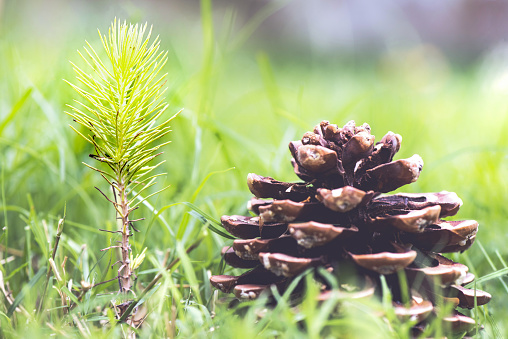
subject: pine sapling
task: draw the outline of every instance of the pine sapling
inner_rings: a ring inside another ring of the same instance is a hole
[[[162,161],[152,165],[151,161],[162,153],[158,150],[170,141],[158,141],[170,131],[169,123],[176,115],[158,124],[168,106],[163,97],[166,90],[164,86],[166,74],[159,75],[167,60],[167,52],[161,51],[158,36],[150,42],[152,29],[147,30],[147,25],[132,25],[115,19],[110,28],[108,36],[99,33],[106,57],[101,57],[87,41],[83,53],[78,51],[85,64],[82,68],[71,62],[77,75],[77,83],[68,83],[81,95],[82,99],[69,106],[72,112],[67,112],[74,121],[88,129],[88,134],[72,126],[70,127],[94,147],[94,153],[89,156],[102,164],[101,168],[84,163],[88,167],[100,173],[112,188],[113,198],[97,188],[102,194],[115,208],[118,222],[118,229],[112,232],[122,234],[118,245],[107,247],[103,251],[119,247],[121,254],[119,261],[118,278],[121,293],[133,292],[132,279],[134,270],[142,263],[145,251],[133,258],[129,239],[136,230],[133,223],[143,219],[133,220],[129,217],[143,200],[161,191],[153,192],[144,198],[142,194],[156,183],[155,179],[165,173],[153,174],[153,170],[163,163]]]

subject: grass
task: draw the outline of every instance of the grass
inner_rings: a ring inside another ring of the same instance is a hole
[[[489,86],[504,74],[502,68],[492,75],[477,65],[455,70],[452,62],[437,70],[424,58],[416,65],[405,64],[404,52],[371,63],[320,56],[310,60],[293,56],[290,51],[256,50],[248,37],[265,18],[285,4],[265,8],[247,24],[238,28],[233,10],[222,12],[203,0],[201,27],[159,23],[148,9],[139,9],[144,20],[153,18],[165,49],[171,50],[167,64],[170,114],[185,109],[172,124],[171,143],[162,155],[166,176],[153,191],[170,184],[170,188],[143,205],[132,218],[146,217],[132,243],[137,253],[148,246],[147,257],[138,271],[138,293],[160,272],[163,278],[144,298],[148,325],[139,329],[139,337],[262,337],[314,338],[329,337],[354,338],[408,338],[408,325],[400,322],[378,301],[317,304],[312,297],[317,292],[310,281],[306,299],[296,309],[290,306],[287,295],[279,296],[276,310],[264,309],[262,300],[240,305],[231,311],[209,285],[208,276],[220,272],[220,248],[231,241],[211,232],[185,201],[218,220],[222,214],[246,214],[246,202],[250,197],[246,183],[247,173],[253,172],[283,180],[296,180],[289,162],[288,141],[295,140],[323,118],[341,125],[352,119],[369,123],[378,139],[390,130],[404,136],[398,159],[420,153],[426,164],[418,182],[400,189],[407,192],[455,191],[465,202],[457,218],[479,220],[480,226],[476,244],[468,251],[451,257],[468,265],[477,278],[476,287],[494,295],[490,303],[469,313],[486,327],[478,336],[497,339],[508,333],[504,319],[508,318],[506,281],[508,254],[505,226],[508,215],[508,135],[507,93],[493,90]],[[32,25],[12,27],[20,9],[11,3],[5,9],[0,36],[0,213],[2,256],[0,270],[3,283],[23,310],[15,313],[1,292],[0,331],[4,337],[90,336],[95,337],[126,336],[127,326],[101,326],[115,317],[112,308],[102,311],[116,297],[117,282],[104,283],[79,296],[78,288],[114,278],[112,254],[98,251],[118,240],[115,235],[98,232],[98,228],[114,229],[114,211],[93,187],[106,190],[101,178],[81,164],[92,150],[67,126],[70,122],[63,110],[75,95],[62,80],[74,77],[68,59],[75,60],[85,38],[91,42],[97,27],[106,28],[113,17],[100,16],[89,22],[67,8],[60,8],[67,16],[50,38],[37,36]],[[51,272],[43,313],[35,312],[46,278],[59,221],[65,213],[63,232],[54,260],[61,279]],[[200,245],[189,254],[185,250],[199,237]],[[162,269],[178,257],[179,261],[169,272]],[[69,312],[61,303],[74,306]]]

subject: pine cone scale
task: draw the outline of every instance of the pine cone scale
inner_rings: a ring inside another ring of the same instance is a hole
[[[418,178],[423,167],[423,160],[418,155],[414,155],[413,157],[406,159],[399,160],[383,164],[366,171],[366,180],[361,185],[362,189],[372,190],[383,193],[387,193],[405,185],[415,182]]]
[[[284,254],[280,253],[259,253],[259,259],[265,268],[270,271],[279,276],[291,277],[295,276],[310,267],[319,265],[325,262],[320,258],[299,258]]]
[[[259,265],[257,258],[254,260],[249,260],[241,258],[236,254],[232,246],[224,246],[221,252],[225,262],[230,266],[232,267],[239,268],[253,268]]]
[[[325,245],[336,239],[347,239],[354,233],[359,232],[356,227],[347,228],[310,221],[312,222],[307,222],[295,224],[289,224],[289,234],[297,241],[298,245],[309,250],[311,248]]]
[[[417,254],[416,251],[410,251],[403,253],[384,252],[371,254],[350,254],[354,262],[358,265],[369,270],[374,271],[380,274],[385,275],[392,274],[410,265],[415,259]]]
[[[443,191],[438,193],[420,193],[418,194],[402,193],[386,196],[377,197],[375,201],[373,201],[373,207],[377,205],[384,206],[388,206],[389,208],[405,210],[418,210],[437,205],[441,206],[441,210],[440,217],[442,218],[455,215],[462,204],[462,201],[455,193]]]
[[[252,173],[248,174],[248,186],[251,192],[258,198],[264,198],[287,199],[294,201],[301,201],[306,199],[314,193],[305,185],[282,182],[276,180],[270,177],[265,177]]]
[[[272,223],[265,223],[261,229],[258,217],[248,217],[236,215],[232,216],[223,216],[221,219],[221,223],[228,232],[235,236],[243,239],[247,239],[259,237],[273,238],[281,235],[287,231],[287,223],[274,222]]]
[[[463,251],[469,248],[475,240],[478,228],[478,224],[475,220],[452,221],[444,221],[440,220],[440,221],[429,226],[420,234],[416,236],[411,234],[406,234],[401,238],[413,244],[422,250],[444,253]]]
[[[487,303],[491,300],[491,295],[488,293],[480,290],[468,289],[463,287],[459,285],[452,285],[451,287],[455,292],[459,300],[459,307],[471,309],[475,306],[475,302],[479,306],[483,305]]]
[[[382,231],[383,228],[392,227],[408,233],[420,233],[424,231],[426,227],[437,222],[438,223],[441,206],[437,205],[418,210],[413,210],[409,211],[405,214],[399,214],[391,216],[380,216],[375,218],[372,222],[376,229]]]

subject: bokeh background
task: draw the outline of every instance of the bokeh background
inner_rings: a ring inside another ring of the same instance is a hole
[[[3,267],[9,273],[28,259],[35,270],[38,262],[25,256],[43,245],[33,233],[36,221],[45,220],[51,234],[66,205],[68,225],[64,233],[68,250],[75,254],[73,262],[82,265],[85,246],[91,265],[105,266],[97,250],[108,246],[109,237],[95,230],[114,226],[114,212],[93,187],[106,188],[100,177],[80,163],[89,161],[90,146],[72,132],[66,106],[78,97],[63,80],[75,81],[70,60],[82,65],[78,52],[86,41],[100,51],[97,28],[105,35],[114,17],[134,23],[148,23],[160,37],[162,48],[169,51],[167,64],[168,116],[185,109],[173,122],[172,143],[165,148],[163,170],[168,173],[157,186],[172,185],[139,211],[139,217],[167,207],[159,216],[137,226],[143,230],[134,245],[136,251],[147,245],[153,262],[161,259],[168,248],[174,247],[179,227],[185,227],[182,242],[191,241],[199,231],[199,220],[188,216],[186,206],[172,204],[188,200],[214,216],[246,213],[246,201],[250,198],[245,179],[249,172],[295,182],[287,144],[324,119],[341,126],[350,120],[369,123],[378,140],[389,130],[403,135],[403,144],[398,159],[420,153],[426,164],[417,183],[398,189],[405,192],[455,191],[465,202],[457,218],[479,220],[480,226],[476,244],[466,253],[451,257],[469,265],[478,278],[506,267],[508,231],[508,135],[508,2],[471,0],[312,1],[298,0],[276,1],[260,0],[170,1],[0,0],[0,163],[1,200],[0,221],[8,246],[22,251]],[[487,325],[486,334],[495,336],[507,330],[500,320],[508,318],[506,277],[502,276],[478,286],[494,295],[486,311],[497,321]],[[212,234],[193,256],[196,265],[215,274],[224,240]],[[13,279],[20,282],[31,275],[21,269]],[[150,265],[144,264],[148,277]],[[94,279],[93,271],[85,278]]]

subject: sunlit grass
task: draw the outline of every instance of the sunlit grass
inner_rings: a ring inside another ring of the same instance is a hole
[[[387,321],[377,316],[384,311],[382,302],[349,302],[321,307],[312,297],[313,289],[298,308],[290,307],[286,296],[278,296],[280,306],[259,318],[264,309],[262,300],[240,305],[238,310],[230,310],[208,283],[208,275],[220,273],[220,248],[232,242],[210,231],[184,202],[189,202],[217,220],[222,214],[246,214],[246,203],[250,196],[246,183],[246,174],[252,172],[294,182],[287,145],[324,118],[341,126],[351,119],[371,124],[373,134],[379,138],[390,130],[404,136],[398,159],[419,153],[426,164],[418,182],[400,189],[407,192],[455,191],[465,202],[457,218],[479,220],[478,243],[466,252],[451,257],[468,265],[477,278],[477,287],[494,295],[491,302],[475,311],[464,311],[484,325],[483,337],[499,337],[508,331],[504,319],[508,318],[506,284],[508,197],[508,136],[507,95],[487,89],[484,74],[474,65],[460,72],[451,67],[443,76],[415,79],[411,68],[362,64],[323,58],[307,62],[282,53],[242,49],[255,22],[235,35],[227,36],[228,25],[213,25],[208,1],[203,1],[202,33],[191,29],[192,39],[174,38],[167,66],[170,113],[185,109],[173,123],[172,141],[163,155],[165,177],[153,191],[170,184],[170,188],[141,207],[132,217],[146,217],[132,243],[138,252],[148,246],[147,257],[138,272],[138,291],[159,272],[164,272],[159,286],[146,296],[147,325],[138,331],[141,337],[215,337],[223,338],[274,337],[410,338],[406,327],[387,315]],[[63,106],[74,96],[61,79],[73,77],[68,59],[74,56],[83,31],[95,32],[95,23],[68,30],[68,38],[55,48],[24,33],[12,31],[0,40],[0,173],[1,203],[0,224],[5,228],[0,235],[3,255],[0,267],[4,281],[25,310],[8,316],[9,307],[1,292],[0,326],[4,336],[47,337],[51,332],[63,336],[109,337],[127,332],[127,327],[104,327],[98,322],[112,320],[115,314],[99,311],[115,295],[100,295],[118,289],[116,281],[100,285],[83,295],[68,315],[56,290],[48,288],[44,317],[34,312],[45,278],[36,276],[47,264],[58,224],[67,205],[65,226],[55,260],[60,270],[66,256],[66,280],[69,292],[85,283],[98,283],[115,277],[110,255],[98,251],[116,241],[115,235],[100,234],[97,228],[114,229],[114,208],[104,205],[93,187],[108,188],[80,163],[93,151],[69,129]],[[184,250],[200,236],[204,236],[200,246],[188,255]],[[168,273],[162,269],[177,257],[181,261]],[[171,30],[162,41],[171,41]],[[29,43],[22,43],[19,37],[26,37]],[[51,276],[50,285],[59,285]],[[194,41],[204,41],[198,49]]]

